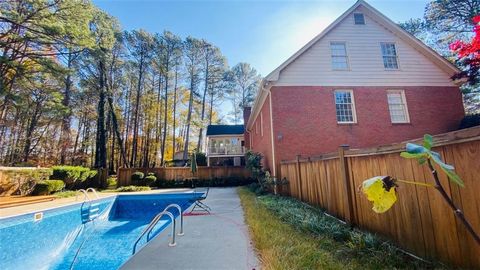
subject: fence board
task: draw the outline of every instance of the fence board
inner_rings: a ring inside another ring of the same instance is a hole
[[[436,189],[399,183],[397,203],[390,210],[383,214],[377,214],[371,209],[372,205],[359,190],[363,181],[374,176],[383,175],[390,175],[399,179],[433,184],[433,178],[427,166],[419,166],[416,161],[402,158],[398,154],[405,148],[405,143],[363,149],[345,150],[345,166],[341,165],[339,153],[329,153],[320,155],[314,158],[301,158],[291,161],[282,161],[280,167],[281,176],[287,178],[289,182],[288,188],[282,189],[282,194],[298,198],[313,205],[318,205],[337,217],[348,220],[348,196],[350,196],[353,210],[352,222],[362,228],[377,232],[391,239],[404,248],[420,256],[430,259],[436,258],[453,265],[468,268],[480,268],[480,248],[448,206]],[[434,136],[434,140],[438,145],[434,148],[447,163],[455,165],[456,171],[466,183],[464,189],[449,181],[443,173],[439,172],[440,180],[446,191],[463,211],[476,232],[480,232],[480,179],[478,175],[480,164],[480,127],[468,129]],[[351,187],[350,195],[346,188],[346,183],[341,175],[346,175]],[[346,171],[341,171],[344,166]]]
[[[252,176],[249,170],[243,167],[198,167],[195,175],[193,175],[190,168],[186,167],[167,167],[165,168],[120,168],[117,175],[117,179],[119,186],[131,185],[131,175],[135,172],[139,171],[145,174],[150,173],[154,173],[158,179],[165,180],[180,180],[193,177],[194,176],[200,180],[207,180],[215,178],[227,178],[231,177],[248,178]]]

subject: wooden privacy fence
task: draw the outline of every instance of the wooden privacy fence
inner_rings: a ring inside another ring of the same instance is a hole
[[[158,179],[167,180],[180,180],[193,177],[190,167],[167,167],[165,168],[120,168],[118,172],[117,179],[119,186],[131,185],[131,176],[134,172],[153,173],[157,176]],[[215,178],[231,178],[229,177],[248,178],[252,176],[249,170],[243,167],[198,167],[195,177],[201,180],[207,180]]]
[[[323,208],[336,216],[362,228],[376,232],[389,238],[407,250],[428,259],[438,259],[453,265],[469,268],[480,268],[480,246],[476,244],[436,189],[421,186],[399,183],[398,200],[390,210],[383,214],[377,214],[372,209],[372,203],[368,201],[359,189],[363,181],[374,176],[389,175],[399,179],[421,182],[434,183],[428,166],[419,166],[416,160],[400,158],[399,153],[405,149],[405,142],[381,147],[355,150],[340,147],[338,152],[305,159],[299,157],[292,161],[282,161],[280,165],[281,176],[289,180],[288,188],[284,188],[281,192],[306,202]],[[466,217],[472,224],[475,231],[480,234],[480,127],[477,127],[434,136],[434,151],[438,152],[446,163],[454,165],[456,171],[462,178],[465,183],[465,189],[449,181],[443,173],[439,172],[441,183],[457,205],[462,209]],[[413,143],[421,143],[419,139]]]

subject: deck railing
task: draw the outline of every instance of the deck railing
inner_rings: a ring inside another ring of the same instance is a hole
[[[209,146],[207,155],[241,155],[245,153],[245,147],[239,146],[224,146],[222,147],[210,147]]]

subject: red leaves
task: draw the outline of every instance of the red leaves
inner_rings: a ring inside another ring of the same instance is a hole
[[[472,20],[475,23],[474,30],[475,35],[469,43],[464,42],[460,40],[453,42],[449,47],[453,52],[457,53],[458,57],[461,58],[469,57],[476,62],[480,61],[480,15],[475,16]]]

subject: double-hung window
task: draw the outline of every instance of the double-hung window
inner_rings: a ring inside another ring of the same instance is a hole
[[[403,90],[388,90],[387,93],[388,105],[392,123],[410,123],[407,105],[404,92]]]
[[[352,90],[335,90],[334,95],[335,93],[335,99],[336,115],[337,123],[357,123],[355,108],[353,92]]]
[[[332,61],[332,69],[335,70],[347,70],[348,68],[348,58],[346,48],[346,43],[344,42],[331,42],[330,45]]]
[[[398,61],[397,52],[396,48],[395,43],[389,42],[384,42],[382,43],[381,44],[381,49],[383,60],[384,68],[387,69],[391,70],[398,69]]]

